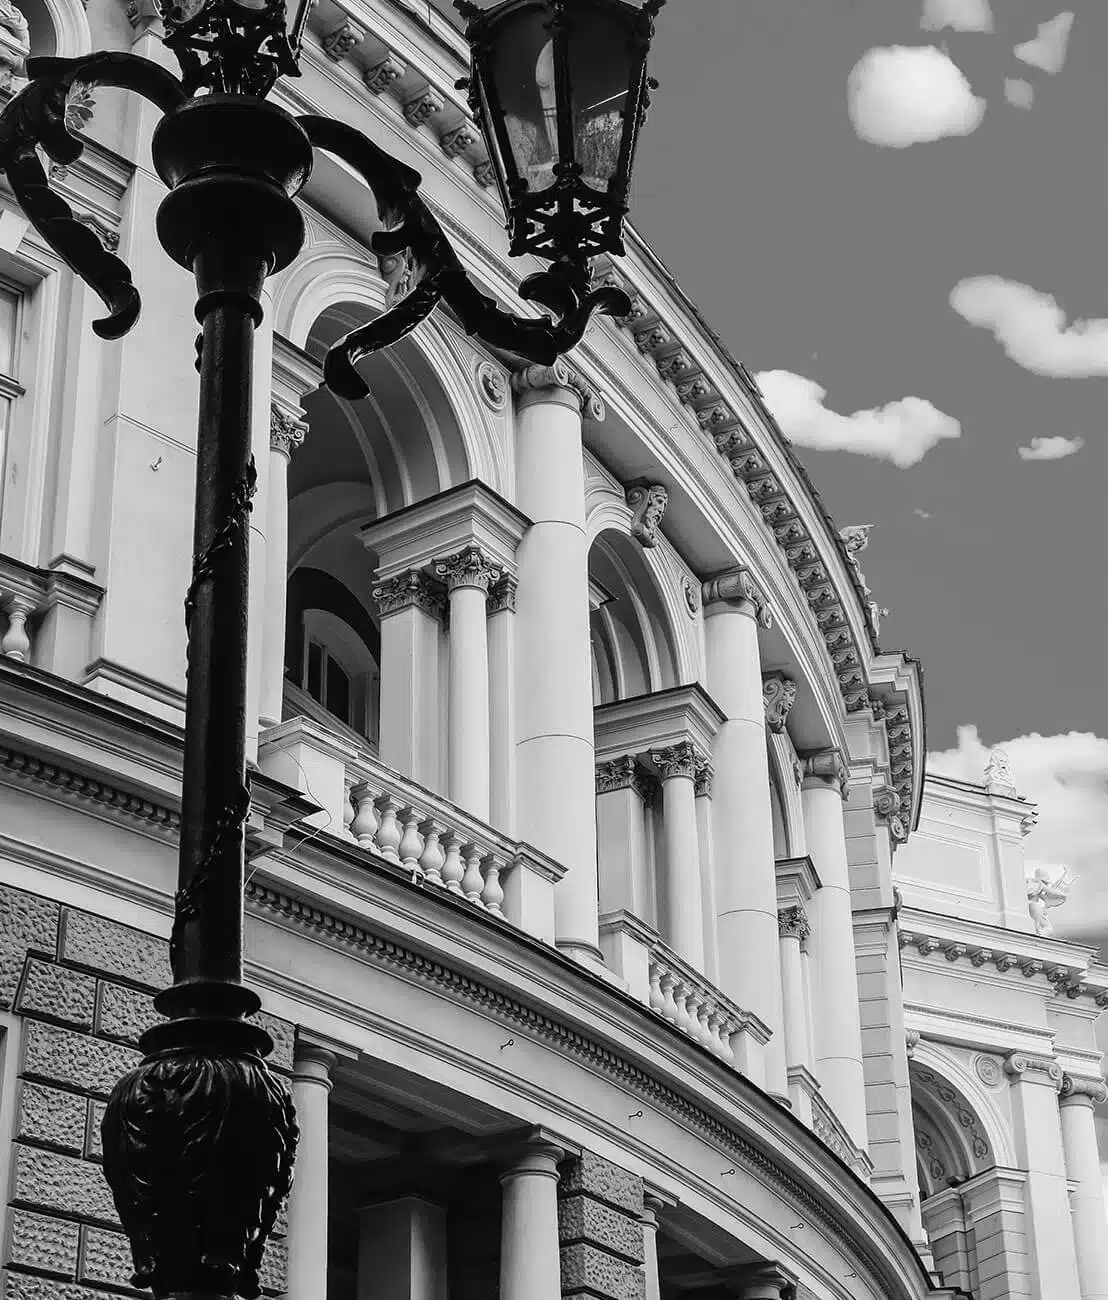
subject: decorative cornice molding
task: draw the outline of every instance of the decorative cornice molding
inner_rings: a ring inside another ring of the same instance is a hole
[[[417,607],[436,617],[442,617],[444,610],[443,588],[441,584],[433,580],[420,570],[411,570],[393,577],[373,588],[372,595],[378,606],[379,615],[383,617],[411,607]]]
[[[761,626],[768,629],[772,626],[772,614],[764,593],[756,582],[750,570],[744,567],[738,567],[727,572],[713,577],[703,582],[702,587],[703,602],[706,607],[716,604],[726,604],[734,606],[754,617]]]
[[[822,784],[834,787],[845,799],[849,780],[849,770],[839,750],[832,748],[803,756],[803,785]]]
[[[1056,1090],[1061,1090],[1063,1086],[1063,1071],[1057,1061],[1051,1058],[1020,1053],[1014,1053],[1006,1059],[1004,1068],[1007,1074],[1020,1081],[1043,1083],[1049,1084]]]
[[[1083,1103],[1090,1106],[1103,1104],[1108,1098],[1108,1086],[1102,1077],[1092,1078],[1074,1076],[1064,1071],[1060,1091],[1061,1104],[1072,1103]]]
[[[783,938],[797,938],[803,946],[811,935],[811,927],[805,910],[799,903],[778,910],[779,936]]]
[[[780,733],[785,730],[788,716],[797,696],[797,683],[780,671],[775,671],[763,675],[763,703],[767,727],[771,732]]]
[[[555,1045],[558,1051],[582,1061],[661,1111],[675,1115],[758,1178],[769,1181],[800,1210],[819,1222],[869,1276],[868,1283],[877,1292],[902,1289],[898,1276],[881,1250],[860,1243],[855,1219],[847,1205],[816,1195],[783,1169],[772,1158],[685,1093],[671,1087],[608,1046],[501,991],[488,988],[475,977],[455,971],[438,959],[408,949],[394,938],[375,935],[360,925],[251,879],[246,884],[246,901],[254,908],[328,940],[427,985],[447,990],[452,1000],[469,1003],[507,1025],[523,1028],[538,1038]],[[686,1034],[681,1040],[693,1042]]]
[[[668,504],[668,491],[664,485],[655,483],[643,483],[630,486],[626,491],[627,505],[634,511],[630,529],[631,534],[645,549],[657,546],[659,528]]]
[[[675,778],[684,778],[695,780],[699,765],[705,761],[704,757],[691,741],[685,741],[660,749],[651,751],[650,760],[656,767],[663,782]]]
[[[296,416],[289,410],[277,402],[271,402],[270,413],[270,449],[290,457],[293,450],[301,446],[309,429],[308,421]]]
[[[391,53],[367,69],[363,74],[363,81],[368,90],[376,96],[387,90],[407,72],[406,65],[398,58]]]
[[[559,389],[575,393],[579,399],[582,415],[598,422],[605,420],[605,410],[603,401],[588,381],[575,369],[559,358],[550,367],[534,364],[526,366],[514,372],[511,381],[513,390],[520,395],[531,391],[540,392],[552,389]]]
[[[436,562],[434,566],[435,577],[446,584],[448,592],[464,588],[477,588],[487,595],[492,585],[502,577],[502,571],[494,565],[480,547],[471,545],[444,559]]]

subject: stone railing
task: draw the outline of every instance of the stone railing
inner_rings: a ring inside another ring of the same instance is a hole
[[[554,943],[554,887],[566,869],[527,844],[510,839],[438,795],[388,767],[346,729],[333,731],[314,719],[298,717],[264,732],[259,743],[259,765],[267,774],[300,791],[322,809],[305,823],[349,842],[410,874],[412,884],[449,893],[478,909],[511,922],[547,943]]]
[[[82,628],[85,634],[103,594],[103,590],[90,580],[65,571],[37,568],[0,554],[0,656],[49,668],[63,676],[75,677],[88,661],[87,644],[76,641]],[[35,654],[34,640],[44,623],[48,624],[49,654]],[[59,637],[59,624],[69,621],[74,624],[65,637]]]
[[[861,1178],[868,1182],[874,1168],[868,1154],[856,1147],[843,1125],[820,1094],[816,1094],[811,1097],[812,1121],[812,1130],[820,1140]]]
[[[725,1062],[733,1064],[736,1058],[731,1042],[732,1036],[744,1029],[749,1019],[748,1014],[733,1005],[701,975],[696,972],[659,940],[652,947],[649,960],[649,1006]]]

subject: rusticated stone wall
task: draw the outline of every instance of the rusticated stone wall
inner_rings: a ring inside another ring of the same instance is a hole
[[[561,1165],[559,1189],[559,1230],[562,1297],[594,1297],[598,1300],[645,1300],[643,1209],[642,1179],[587,1151]]]
[[[118,1078],[141,1059],[136,1041],[143,1030],[158,1019],[151,995],[171,982],[167,942],[143,932],[39,896],[0,886],[0,1009],[17,1013],[23,1020],[18,1072],[18,1097],[3,1260],[3,1300],[96,1300],[109,1292],[130,1291],[131,1258],[101,1166],[100,1123],[106,1099]],[[283,1218],[266,1252],[261,1281],[266,1292],[276,1294],[286,1291],[286,1224]],[[293,1065],[294,1025],[262,1013],[257,1017],[276,1041],[270,1064],[287,1076]]]

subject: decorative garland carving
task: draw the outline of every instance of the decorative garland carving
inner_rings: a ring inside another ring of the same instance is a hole
[[[987,1139],[980,1130],[978,1117],[961,1096],[957,1090],[933,1071],[912,1061],[910,1065],[911,1080],[932,1092],[953,1111],[959,1125],[968,1135],[972,1152],[977,1160],[985,1160],[990,1154],[991,1148]]]

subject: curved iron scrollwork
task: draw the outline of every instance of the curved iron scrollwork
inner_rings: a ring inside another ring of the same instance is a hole
[[[368,388],[355,368],[356,361],[403,338],[442,301],[452,308],[468,333],[534,363],[549,365],[580,340],[593,314],[626,315],[632,307],[626,293],[611,286],[590,289],[581,266],[564,260],[522,280],[519,296],[554,313],[530,319],[507,311],[473,283],[443,229],[419,193],[421,176],[348,125],[308,114],[297,119],[315,148],[336,155],[360,174],[372,190],[384,229],[372,237],[372,250],[382,256],[408,252],[413,272],[411,290],[376,318],[333,344],[324,363],[324,379],[330,389],[351,401],[367,396]],[[37,58],[27,61],[31,81],[0,114],[0,164],[28,218],[59,257],[101,297],[111,314],[92,325],[99,337],[115,340],[128,332],[138,319],[142,301],[125,261],[106,249],[94,231],[77,220],[65,200],[51,189],[37,150],[39,146],[54,162],[68,166],[80,156],[84,145],[66,126],[66,99],[76,85],[110,86],[139,92],[169,116],[190,101],[186,86],[159,64],[127,53],[103,52],[75,59]]]

